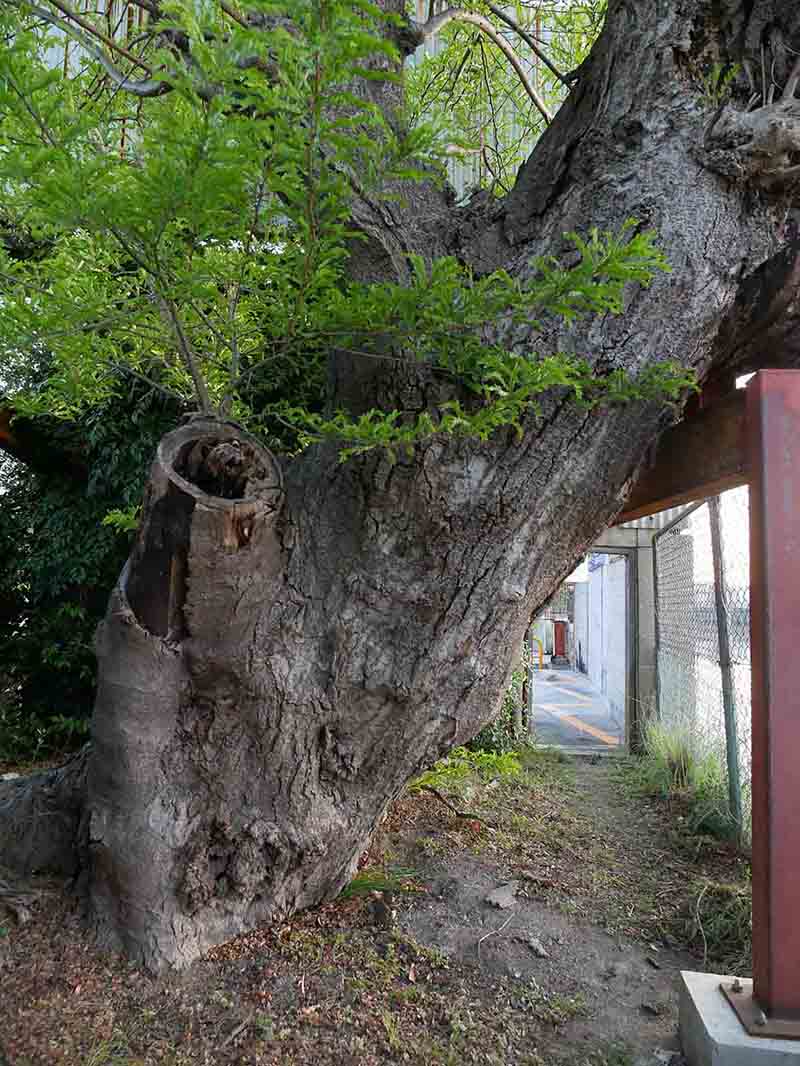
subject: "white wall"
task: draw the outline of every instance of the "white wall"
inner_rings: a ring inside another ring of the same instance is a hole
[[[575,655],[577,668],[583,668],[596,688],[607,696],[612,716],[620,725],[624,724],[627,681],[627,571],[625,556],[596,556],[594,561],[603,563],[588,572],[588,580],[575,584]]]
[[[587,575],[587,580],[575,584],[574,618],[575,634],[575,668],[587,673],[588,663],[589,609],[589,584]]]
[[[626,559],[622,556],[610,556],[608,563],[603,569],[605,585],[604,592],[604,641],[606,676],[605,693],[608,699],[612,718],[620,725],[624,725],[627,665],[627,634]]]

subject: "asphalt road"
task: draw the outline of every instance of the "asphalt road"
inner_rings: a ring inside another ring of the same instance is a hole
[[[535,673],[534,701],[535,709],[534,715],[536,743],[559,746],[575,750],[596,751],[620,751],[624,745],[623,727],[612,719],[607,701],[604,696],[595,690],[585,675],[569,670],[547,670]]]

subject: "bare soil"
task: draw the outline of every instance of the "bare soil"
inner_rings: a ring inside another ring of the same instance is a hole
[[[363,861],[362,889],[382,870],[393,869],[400,891],[356,895],[236,939],[181,973],[155,978],[118,957],[101,955],[85,937],[78,909],[64,886],[42,881],[31,903],[32,918],[21,926],[0,917],[0,1066],[156,1066],[384,1064],[559,1066],[651,1066],[681,1063],[676,1036],[676,976],[681,968],[699,969],[695,904],[705,880],[737,882],[744,876],[744,861],[725,845],[684,836],[676,826],[675,812],[659,801],[635,797],[619,786],[618,764],[611,760],[566,762],[541,754],[530,758],[521,776],[490,779],[473,776],[443,788],[449,800],[479,817],[459,818],[431,792],[407,794],[393,806]],[[486,901],[496,891],[501,907]]]

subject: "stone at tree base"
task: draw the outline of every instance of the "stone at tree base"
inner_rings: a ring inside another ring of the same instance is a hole
[[[510,881],[499,886],[486,895],[485,902],[499,909],[508,909],[514,906],[516,901],[516,896],[519,886],[519,881]]]
[[[527,943],[536,956],[543,959],[549,958],[549,954],[542,943],[538,938],[532,936],[528,938]]]

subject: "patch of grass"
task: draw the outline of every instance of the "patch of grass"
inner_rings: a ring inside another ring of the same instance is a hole
[[[520,776],[522,765],[519,753],[515,752],[496,753],[480,750],[472,751],[462,747],[454,749],[451,753],[410,783],[409,791],[413,793],[425,787],[440,789],[445,788],[461,782],[465,779],[476,775],[485,780]]]
[[[702,952],[705,965],[711,964],[714,969],[746,977],[752,973],[752,889],[750,884],[729,884],[707,881],[697,888],[692,912],[689,918],[689,939],[693,946]]]
[[[420,890],[414,880],[418,877],[417,871],[408,868],[391,866],[387,867],[368,866],[362,869],[342,891],[338,898],[345,899],[369,895],[375,892],[413,893]]]
[[[614,1041],[591,1052],[581,1060],[579,1066],[634,1066],[634,1053],[628,1044]]]
[[[641,756],[620,760],[612,770],[612,779],[626,791],[635,795],[655,795],[678,801],[685,811],[683,828],[691,834],[706,834],[723,839],[734,839],[737,835],[737,827],[730,813],[725,769],[716,753],[705,750],[687,726],[666,726],[656,720],[649,720],[643,730],[643,752]]]
[[[389,1047],[394,1051],[400,1051],[403,1047],[403,1041],[401,1037],[399,1021],[388,1011],[382,1014],[382,1021],[386,1034]]]
[[[130,1045],[126,1035],[121,1031],[115,1030],[111,1037],[94,1044],[84,1062],[84,1066],[140,1066],[142,1060],[132,1056]]]
[[[549,992],[540,986],[534,978],[528,982],[517,986],[513,995],[516,1007],[528,1011],[541,1023],[555,1028],[586,1012],[587,1006],[584,998],[579,994],[571,996]]]

